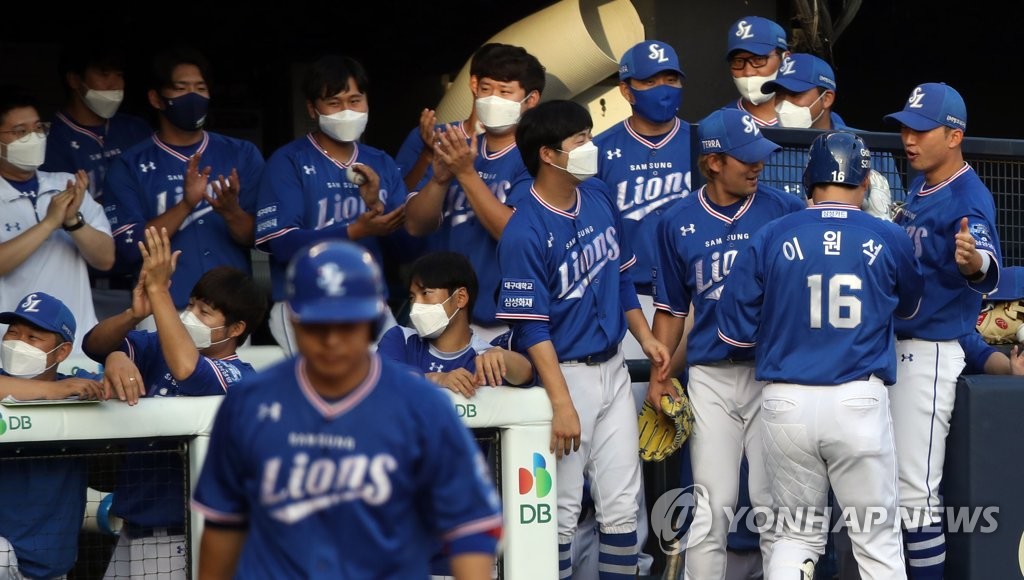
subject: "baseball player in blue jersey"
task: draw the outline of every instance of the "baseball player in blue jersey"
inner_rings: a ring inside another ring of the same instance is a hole
[[[139,242],[143,263],[139,284],[134,293],[132,308],[99,323],[84,339],[86,354],[104,365],[104,381],[109,393],[131,405],[141,396],[158,397],[221,395],[255,371],[249,364],[240,360],[235,350],[261,322],[267,305],[264,294],[247,273],[228,267],[217,267],[203,275],[192,290],[186,309],[180,316],[168,288],[178,257],[167,231],[150,228],[145,231],[145,243]],[[180,458],[159,454],[132,454],[123,459],[118,475],[111,512],[126,520],[104,578],[135,577],[154,571],[157,557],[165,561],[172,579],[187,578],[184,504],[186,478]],[[152,314],[157,332],[132,330],[141,319]],[[175,444],[158,444],[137,446],[149,450],[175,448]]]
[[[91,33],[80,42],[66,42],[61,57],[60,68],[67,94],[66,106],[53,116],[46,146],[46,160],[41,169],[45,171],[73,173],[83,169],[89,177],[91,193],[101,204],[107,173],[114,160],[134,145],[150,137],[153,132],[148,123],[142,119],[119,111],[125,90],[124,56],[120,48]],[[105,318],[122,310],[129,305],[135,268],[105,272],[90,268],[89,273],[93,303],[99,319]]]
[[[92,35],[87,42],[74,42],[66,44],[61,57],[61,72],[69,97],[64,108],[54,116],[47,141],[46,160],[41,170],[74,173],[80,169],[85,170],[92,185],[91,192],[94,198],[102,197],[107,171],[113,160],[134,145],[148,138],[153,132],[148,123],[141,118],[118,111],[123,100],[125,86],[123,53],[117,47],[108,43]]]
[[[911,318],[918,312],[924,281],[912,246],[899,227],[858,211],[869,183],[870,153],[861,139],[848,132],[830,132],[818,137],[811,145],[804,177],[805,190],[813,194],[813,207],[780,219],[763,228],[737,258],[716,312],[718,335],[725,343],[742,348],[756,348],[756,379],[766,381],[761,403],[764,458],[775,508],[780,510],[774,547],[765,577],[813,580],[815,563],[824,550],[830,521],[825,512],[830,484],[840,505],[857,520],[849,533],[862,579],[906,578],[901,535],[898,528],[897,465],[888,389],[896,380],[894,317]]]
[[[403,224],[406,189],[394,160],[385,152],[358,142],[368,122],[369,108],[367,93],[369,81],[363,66],[353,58],[337,55],[325,55],[312,64],[303,81],[302,88],[309,118],[317,123],[317,129],[278,149],[269,159],[265,176],[260,188],[256,245],[270,255],[273,306],[269,322],[272,335],[287,353],[294,353],[296,347],[285,305],[285,272],[290,259],[304,246],[323,239],[348,239],[366,247],[378,262],[382,263],[382,239],[396,231]],[[389,309],[389,326],[395,323]]]
[[[473,396],[477,388],[486,385],[529,385],[533,379],[533,369],[529,359],[517,352],[482,340],[473,333],[469,322],[478,292],[478,283],[472,266],[464,255],[456,252],[434,252],[417,259],[412,265],[409,274],[409,299],[412,305],[409,315],[412,327],[394,326],[385,332],[378,345],[378,353],[383,357],[405,363],[419,370],[430,380],[468,398]]]
[[[679,343],[691,302],[694,319],[685,350],[689,376],[688,392],[696,420],[690,440],[694,481],[707,489],[710,502],[697,504],[693,528],[710,531],[703,541],[686,547],[686,575],[687,579],[724,579],[728,525],[724,509],[736,506],[740,463],[745,450],[750,470],[749,493],[754,507],[771,505],[760,449],[759,405],[762,382],[754,379],[753,350],[728,344],[718,338],[714,311],[737,254],[748,245],[753,234],[771,220],[806,207],[805,203],[788,194],[760,185],[759,178],[765,160],[779,146],[764,137],[753,117],[737,109],[719,109],[698,124],[700,154],[698,165],[708,184],[664,213],[657,234],[658,261],[655,274],[655,336],[673,352]],[[659,408],[662,395],[674,396],[674,390],[665,380],[651,380],[647,398]],[[769,562],[772,537],[761,534],[763,561]]]
[[[942,477],[946,440],[955,398],[955,383],[964,365],[964,353],[956,339],[973,331],[980,310],[982,293],[992,292],[1000,280],[1001,255],[993,196],[962,156],[961,145],[966,129],[967,109],[958,91],[943,83],[924,83],[914,88],[902,110],[885,117],[902,125],[901,136],[909,165],[920,174],[910,185],[906,202],[895,219],[910,237],[929,286],[918,315],[910,321],[896,321],[898,380],[891,397],[900,477],[900,501],[903,508],[911,579],[942,578],[945,558],[945,544],[939,512],[942,504],[938,491]]]
[[[434,144],[437,132],[445,130],[446,124],[437,122],[436,113],[433,109],[426,108],[421,113],[419,125],[410,131],[401,145],[395,157],[408,189],[414,191],[432,166],[434,155]],[[486,56],[493,48],[501,52],[507,50],[507,45],[499,43],[488,43],[483,45],[474,52],[470,60],[469,79],[468,87],[472,94],[476,95],[480,79],[486,70],[481,64],[486,62]],[[474,131],[480,133],[483,129],[478,122],[474,100],[468,117],[464,120],[452,123],[453,127],[460,128],[467,136]]]
[[[654,315],[651,274],[655,259],[655,232],[658,218],[675,202],[689,195],[691,186],[690,131],[689,124],[675,117],[683,97],[682,83],[685,77],[674,49],[665,42],[650,40],[635,45],[625,53],[620,61],[619,74],[619,90],[632,108],[631,116],[595,137],[593,142],[599,149],[598,177],[608,184],[622,217],[625,234],[638,260],[631,273],[645,317],[652,323]],[[643,358],[642,351],[627,337],[624,347],[627,359]]]
[[[84,459],[65,456],[3,461],[3,476],[0,480],[0,495],[6,500],[0,504],[0,579],[9,580],[63,578],[72,568],[78,555],[78,538],[85,506],[88,469]],[[20,400],[77,398],[88,399],[103,398],[102,386],[86,373],[80,373],[78,379],[69,379],[57,371],[57,366],[71,354],[76,328],[74,316],[60,300],[42,291],[26,295],[13,311],[0,313],[0,321],[8,324],[0,351],[0,397],[14,396]],[[0,455],[6,458],[26,455],[23,449],[5,446],[0,449]]]
[[[262,372],[240,389],[229,392],[217,415],[207,455],[192,505],[206,517],[200,557],[200,575],[213,579],[240,577],[388,579],[426,578],[429,560],[441,540],[448,545],[453,575],[460,580],[490,579],[502,523],[498,498],[479,450],[448,399],[436,386],[369,350],[387,315],[380,272],[368,251],[350,241],[323,241],[297,252],[287,271],[287,298],[299,353]]]
[[[760,126],[775,127],[778,122],[772,94],[762,92],[763,85],[776,78],[784,58],[789,53],[785,30],[773,20],[757,16],[747,16],[739,19],[731,25],[728,32],[726,57],[732,78],[740,97],[737,101],[727,104],[726,108],[735,108],[747,114]]]
[[[107,176],[103,201],[117,246],[119,268],[128,268],[142,261],[138,245],[147,227],[166,228],[170,234],[174,250],[182,252],[170,290],[179,311],[187,306],[191,289],[206,271],[223,264],[249,273],[257,188],[263,169],[263,157],[253,143],[203,130],[210,100],[208,65],[204,57],[191,49],[178,47],[161,53],[154,58],[152,86],[148,93],[150,105],[159,112],[159,129],[151,138],[129,149],[114,161]]]
[[[539,102],[545,81],[544,68],[536,58],[518,46],[499,45],[477,59],[478,79],[474,90],[476,115],[484,130],[482,137],[450,127],[436,134],[432,167],[417,190],[409,193],[407,230],[418,237],[439,230],[439,249],[466,253],[478,277],[481,291],[473,313],[474,330],[483,340],[489,340],[507,330],[507,326],[496,318],[495,298],[501,276],[494,258],[497,242],[510,218],[515,199],[510,197],[517,182],[526,181],[529,176],[517,149],[515,130],[521,115]]]
[[[603,182],[592,178],[597,172],[597,149],[591,141],[592,120],[585,108],[573,102],[557,100],[539,105],[524,115],[515,133],[522,159],[534,179],[504,231],[497,250],[502,279],[498,301],[498,317],[516,323],[521,346],[527,350],[553,407],[551,448],[558,458],[557,503],[561,579],[572,575],[572,545],[580,513],[584,476],[589,481],[600,527],[599,578],[634,578],[637,566],[637,495],[640,482],[640,462],[636,450],[637,426],[636,413],[620,343],[628,327],[653,363],[652,374],[663,377],[669,362],[668,350],[652,336],[640,308],[628,269],[636,262],[622,231],[621,218]]]
[[[775,79],[764,84],[761,91],[773,93],[778,120],[778,127],[827,130],[851,130],[832,108],[837,94],[836,77],[828,63],[814,55],[803,53],[792,53],[785,57]],[[903,199],[905,194],[894,159],[890,153],[874,152],[872,158],[871,185],[865,197],[863,209],[872,215],[888,220],[893,197]],[[762,175],[763,182],[801,197],[806,195],[802,190],[802,176],[807,163],[807,147],[785,147],[770,158]]]

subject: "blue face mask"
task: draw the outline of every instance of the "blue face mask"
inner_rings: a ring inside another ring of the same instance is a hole
[[[656,123],[664,123],[670,121],[676,114],[681,104],[682,96],[682,88],[663,84],[644,90],[630,88],[635,100],[633,107],[638,114],[650,121]]]
[[[209,105],[209,98],[193,91],[174,98],[160,97],[166,108],[161,112],[171,124],[184,131],[193,131],[201,129],[205,123]]]

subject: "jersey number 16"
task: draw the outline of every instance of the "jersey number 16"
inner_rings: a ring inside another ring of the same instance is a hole
[[[830,326],[839,329],[850,329],[855,328],[861,323],[861,301],[855,296],[843,293],[844,289],[855,291],[862,289],[862,281],[858,276],[851,274],[835,274],[830,277],[827,284],[828,288],[827,320]],[[823,310],[823,275],[819,274],[807,276],[807,285],[810,290],[810,327],[815,329],[822,328]]]

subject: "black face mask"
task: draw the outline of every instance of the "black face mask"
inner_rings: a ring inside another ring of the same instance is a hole
[[[165,109],[161,112],[171,124],[184,131],[193,131],[201,129],[205,123],[209,107],[209,98],[194,92],[190,92],[178,97],[171,98],[160,96],[165,105]]]

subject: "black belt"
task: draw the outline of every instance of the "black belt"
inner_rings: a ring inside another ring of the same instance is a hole
[[[576,359],[558,361],[562,364],[578,364],[595,365],[603,363],[609,360],[618,353],[618,345],[605,351],[584,356]]]
[[[183,526],[161,527],[147,527],[139,526],[125,522],[122,528],[122,532],[128,537],[132,539],[147,538],[157,535],[165,536],[185,535],[185,529]]]
[[[653,296],[653,283],[635,283],[634,285],[636,293],[639,295]]]

